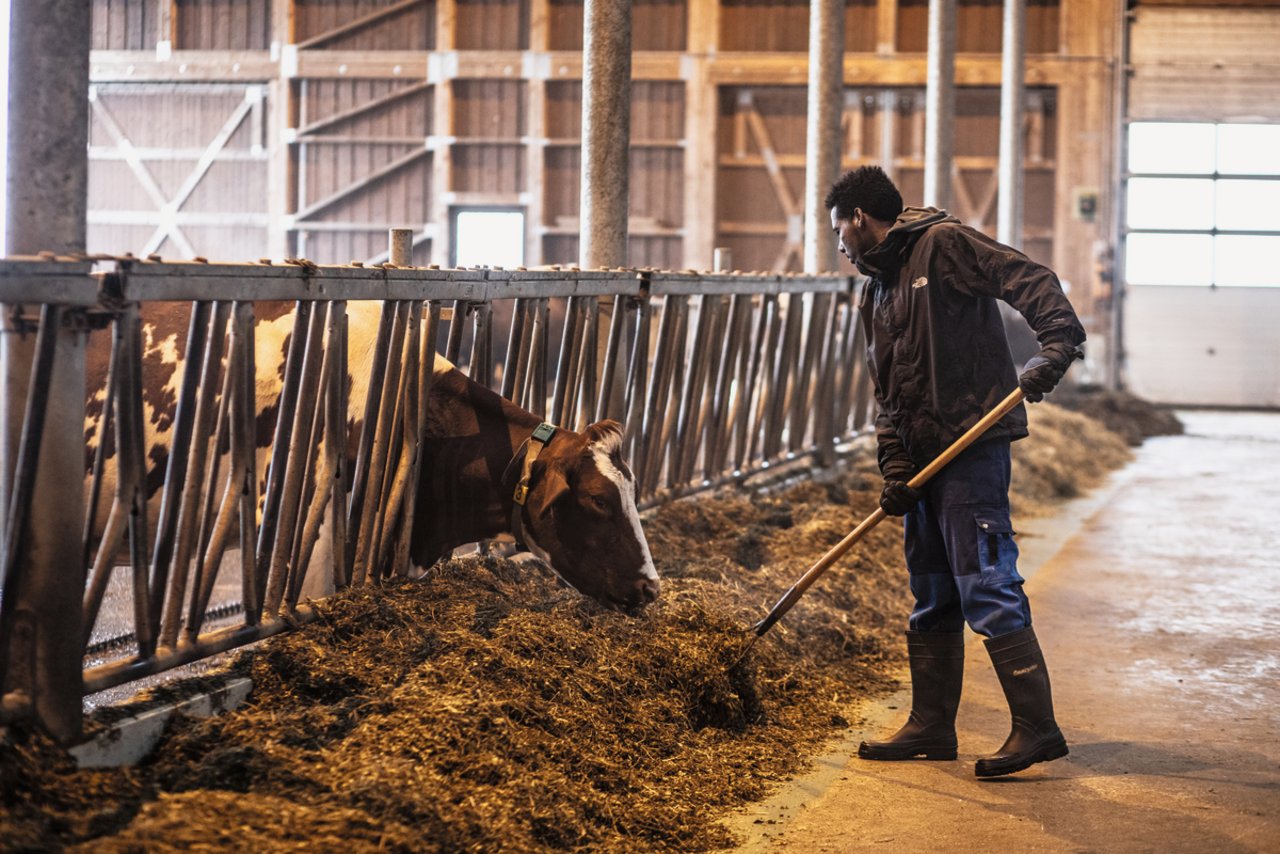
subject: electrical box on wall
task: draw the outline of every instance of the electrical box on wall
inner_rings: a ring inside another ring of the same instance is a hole
[[[1086,223],[1091,223],[1095,221],[1097,215],[1099,198],[1098,190],[1094,188],[1076,188],[1074,192],[1074,204],[1073,209],[1075,218]]]

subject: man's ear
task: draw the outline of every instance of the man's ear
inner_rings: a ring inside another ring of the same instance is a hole
[[[560,466],[547,466],[544,474],[530,494],[527,505],[530,513],[534,518],[541,518],[548,514],[552,506],[559,500],[568,495],[569,491],[569,485]]]

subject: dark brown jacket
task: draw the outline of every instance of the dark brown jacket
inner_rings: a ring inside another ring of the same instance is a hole
[[[996,299],[1004,300],[1024,316],[1043,347],[1050,344],[1080,345],[1085,339],[1085,332],[1053,272],[935,208],[906,208],[882,242],[857,260],[859,268],[867,277],[858,306],[867,340],[867,358],[878,406],[876,423],[880,469],[887,478],[908,480],[1016,387],[1017,377]],[[1028,433],[1025,407],[1020,405],[989,430],[987,437],[1023,438]]]

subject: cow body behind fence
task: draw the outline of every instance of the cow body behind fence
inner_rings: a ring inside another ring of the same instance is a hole
[[[614,422],[599,422],[580,432],[559,428],[530,469],[528,502],[514,515],[514,489],[526,443],[541,420],[463,374],[441,356],[435,356],[424,433],[426,438],[415,490],[411,555],[415,564],[427,567],[457,546],[510,531],[514,518],[526,543],[574,588],[613,607],[634,609],[657,598],[659,584],[637,514],[635,479],[620,456],[621,428]],[[184,363],[189,304],[144,305],[141,386],[145,435],[149,531],[154,531]],[[257,303],[254,339],[258,496],[264,494],[284,374],[285,357],[294,328],[293,304]],[[350,452],[365,426],[360,417],[371,378],[381,370],[373,356],[382,304],[366,301],[349,303],[347,314]],[[106,391],[91,396],[86,431],[87,462],[92,459],[100,438]],[[97,516],[101,527],[114,490],[116,448],[108,431],[104,475]],[[105,389],[106,358],[95,359],[91,352],[89,388]],[[317,565],[332,559],[327,549],[319,547],[305,575],[316,576]],[[227,448],[212,447],[211,456],[225,455]],[[325,588],[309,582],[307,590]]]

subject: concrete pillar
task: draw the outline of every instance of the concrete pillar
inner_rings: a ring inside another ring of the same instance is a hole
[[[810,0],[809,55],[804,241],[804,272],[813,273],[837,269],[837,244],[831,233],[829,213],[823,203],[830,186],[839,176],[841,164],[841,141],[840,126],[843,103],[844,5],[842,0]]]
[[[17,601],[4,603],[11,625],[21,626],[6,654],[22,663],[25,685],[4,684],[3,689],[18,688],[17,702],[29,701],[37,719],[50,734],[64,742],[78,735],[81,726],[80,611],[84,582],[78,535],[83,526],[83,431],[85,399],[84,333],[69,326],[59,329],[53,374],[47,388],[40,389],[48,408],[39,454],[39,467],[15,572],[24,575]],[[6,242],[8,255],[84,251],[86,241],[88,93],[91,5],[80,0],[12,0],[9,48],[7,219]],[[0,379],[4,384],[0,405],[0,493],[7,501],[11,492],[36,335],[16,331],[6,310],[0,355]],[[5,531],[6,549],[19,532]]]
[[[1000,136],[999,155],[997,240],[1015,248],[1020,248],[1022,239],[1023,157],[1023,143],[1026,0],[1004,0]]]
[[[580,265],[584,268],[627,266],[627,240],[630,118],[631,104],[631,0],[586,0],[584,11],[583,88],[580,217]]]
[[[951,205],[954,121],[955,111],[955,69],[957,0],[929,0],[928,29],[923,204],[948,210]]]

